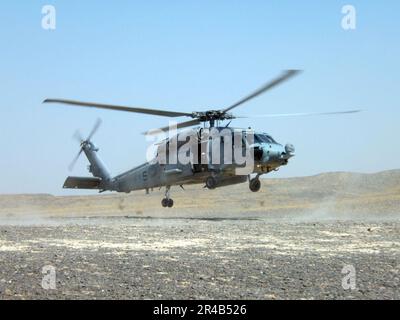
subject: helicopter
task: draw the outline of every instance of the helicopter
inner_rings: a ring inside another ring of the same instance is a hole
[[[81,154],[85,154],[90,164],[87,168],[93,177],[82,177],[68,176],[62,188],[99,190],[99,192],[112,191],[129,193],[138,190],[144,190],[148,193],[155,188],[165,188],[165,195],[161,202],[162,207],[169,208],[175,206],[170,194],[171,186],[179,186],[184,190],[184,185],[201,184],[210,190],[231,185],[248,182],[250,191],[257,192],[261,189],[260,177],[288,164],[289,160],[295,156],[295,147],[291,144],[283,145],[279,143],[266,132],[256,132],[250,128],[235,128],[230,126],[232,120],[246,117],[234,115],[231,111],[299,74],[301,70],[286,70],[279,76],[230,106],[222,109],[213,109],[204,111],[184,112],[104,104],[63,99],[45,99],[42,103],[52,103],[138,113],[173,118],[188,117],[192,120],[170,124],[166,127],[148,131],[143,134],[152,135],[164,135],[164,139],[157,143],[155,156],[142,164],[118,175],[112,176],[97,154],[99,150],[92,141],[93,136],[101,125],[99,118],[86,139],[78,133],[74,134],[80,144],[80,149],[70,166],[71,171]],[[360,112],[360,110],[315,113],[274,114],[260,115],[255,117],[275,117],[348,114]],[[191,127],[188,129],[178,132],[178,130]],[[225,121],[230,121],[225,125],[221,125]]]

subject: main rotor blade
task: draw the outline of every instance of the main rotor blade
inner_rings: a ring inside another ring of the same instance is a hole
[[[102,122],[102,121],[99,117],[96,121],[95,125],[94,126],[87,139],[85,140],[90,141],[94,134],[96,133],[100,126]]]
[[[79,152],[75,157],[71,163],[68,168],[69,171],[73,171],[72,170],[80,156],[83,151],[82,147]]]
[[[168,126],[161,128],[157,129],[153,129],[143,133],[144,135],[148,134],[152,135],[160,133],[160,131],[166,131],[170,129],[180,129],[192,126],[199,125],[201,122],[199,120],[195,119],[195,120],[186,121],[186,122],[177,123],[176,126]]]
[[[332,115],[334,115],[359,113],[363,110],[348,110],[346,111],[338,111],[330,112],[310,113],[298,113],[278,114],[267,114],[261,115],[241,116],[234,116],[234,118],[268,118],[287,117],[308,116]]]
[[[191,117],[193,115],[190,113],[176,112],[174,111],[160,110],[144,108],[129,107],[125,106],[114,105],[102,104],[98,103],[84,102],[72,100],[60,99],[47,99],[42,102],[45,103],[58,103],[62,104],[80,106],[85,107],[89,107],[114,110],[130,112],[148,114],[160,116],[170,117],[174,117],[187,116]]]
[[[227,112],[239,106],[252,99],[273,88],[283,82],[287,80],[301,72],[300,70],[287,70],[279,77],[267,83],[263,86],[251,94],[227,108],[222,111]]]

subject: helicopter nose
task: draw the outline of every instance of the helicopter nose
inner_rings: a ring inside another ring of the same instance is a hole
[[[288,159],[294,156],[295,156],[295,147],[291,144],[287,143],[289,144],[286,144],[285,149],[284,155],[283,153],[284,158]]]
[[[266,154],[267,154],[269,159],[272,160],[279,159],[282,154],[283,149],[281,145],[273,144],[274,145],[269,145],[269,146],[265,148]]]
[[[262,144],[264,145],[259,145],[254,148],[254,160],[266,163],[267,162],[276,160],[281,159],[282,155],[285,153],[285,149],[281,145],[275,144]]]
[[[259,145],[254,148],[254,160],[265,163],[272,161],[288,160],[290,158],[294,156],[294,146],[288,143],[285,147],[279,144],[262,144],[264,145]]]
[[[262,155],[262,160],[263,162],[274,161],[287,160],[294,156],[295,154],[295,149],[293,145],[289,144],[288,143],[285,147],[279,144],[269,144],[271,145],[264,146],[263,149]]]

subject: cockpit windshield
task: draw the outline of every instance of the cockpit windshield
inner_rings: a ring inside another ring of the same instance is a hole
[[[276,143],[274,139],[270,136],[266,134],[255,134],[254,137],[255,143]]]

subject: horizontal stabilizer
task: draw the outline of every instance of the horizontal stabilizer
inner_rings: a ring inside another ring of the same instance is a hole
[[[63,188],[74,189],[99,189],[100,183],[101,183],[101,179],[100,178],[90,177],[68,177],[64,183]]]

